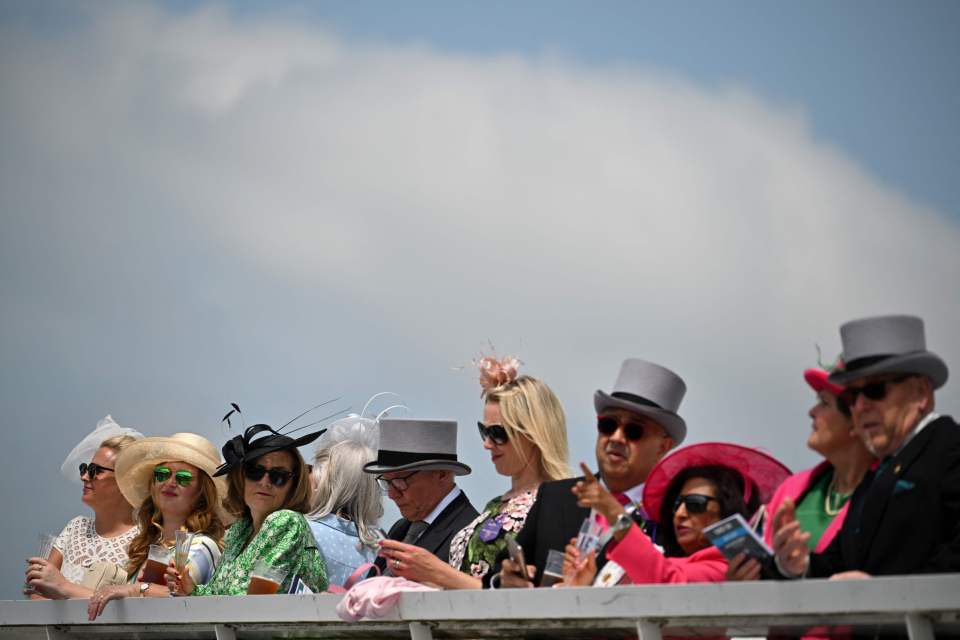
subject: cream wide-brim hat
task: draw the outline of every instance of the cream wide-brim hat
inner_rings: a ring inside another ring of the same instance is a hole
[[[228,515],[223,506],[222,501],[227,494],[227,483],[225,477],[214,477],[214,473],[221,463],[219,451],[215,445],[204,437],[191,433],[183,432],[167,437],[147,437],[128,446],[120,454],[115,465],[115,473],[120,492],[137,511],[149,495],[155,466],[164,462],[182,462],[191,464],[207,474],[214,482],[217,492],[217,513],[226,525],[234,519]]]

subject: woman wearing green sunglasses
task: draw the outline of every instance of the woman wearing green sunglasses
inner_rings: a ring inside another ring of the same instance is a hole
[[[116,460],[116,475],[120,490],[130,503],[135,505],[140,531],[129,545],[127,570],[131,583],[103,588],[91,597],[89,608],[90,620],[97,618],[110,600],[128,597],[168,597],[171,593],[166,585],[144,580],[143,572],[151,545],[158,545],[172,550],[178,530],[194,533],[185,567],[195,584],[204,584],[211,578],[220,559],[226,519],[221,502],[226,483],[213,475],[221,461],[216,447],[207,439],[192,433],[178,433],[168,437],[146,438],[127,448]]]

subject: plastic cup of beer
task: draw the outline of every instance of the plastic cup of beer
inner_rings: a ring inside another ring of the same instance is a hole
[[[170,555],[170,551],[166,548],[160,545],[150,545],[146,562],[143,570],[141,581],[151,583],[162,585],[166,586],[166,571],[168,564]]]
[[[270,565],[262,560],[258,560],[250,574],[250,580],[247,592],[250,595],[257,595],[276,594],[286,576],[285,570]]]
[[[551,548],[548,552],[540,585],[542,587],[550,587],[563,580],[563,569],[564,553]]]

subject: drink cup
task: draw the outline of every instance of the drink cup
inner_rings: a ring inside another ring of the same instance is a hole
[[[191,545],[195,534],[184,530],[180,530],[176,532],[176,542],[174,552],[174,560],[177,571],[182,573],[186,566],[189,557]]]
[[[47,533],[40,533],[38,536],[38,551],[37,556],[43,559],[48,559],[53,549],[57,536]]]
[[[250,574],[250,580],[247,593],[252,595],[276,594],[286,576],[286,571],[268,564],[262,560],[258,560]]]
[[[170,555],[170,551],[161,545],[150,545],[148,553],[148,557],[143,570],[141,581],[151,583],[162,585],[166,586],[166,571],[168,564]]]
[[[42,559],[47,560],[52,552],[57,536],[45,532],[38,534],[38,548],[36,556]],[[33,589],[25,581],[24,585],[24,589],[32,593]]]
[[[540,587],[550,587],[563,580],[563,569],[564,553],[554,549],[550,549],[548,553],[541,580]]]

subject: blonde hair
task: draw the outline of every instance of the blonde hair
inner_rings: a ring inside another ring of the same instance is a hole
[[[559,400],[548,386],[538,379],[524,375],[505,385],[485,390],[483,395],[484,401],[498,404],[503,425],[510,439],[521,437],[533,444],[540,452],[539,470],[544,480],[556,480],[571,477],[566,429],[565,413]]]
[[[363,544],[372,547],[378,539],[376,525],[383,514],[382,496],[374,476],[363,471],[363,464],[376,459],[376,451],[361,442],[347,440],[336,443],[326,442],[315,453],[312,475],[315,488],[311,512],[307,515],[315,520],[332,513],[344,516],[356,525],[359,538]]]
[[[115,454],[119,454],[124,449],[138,440],[137,438],[129,435],[121,435],[117,436],[114,436],[105,440],[100,443],[99,447],[111,449]]]

